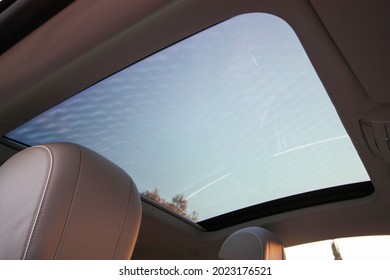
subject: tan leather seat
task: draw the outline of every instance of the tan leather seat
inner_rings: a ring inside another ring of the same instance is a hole
[[[278,237],[271,232],[261,227],[248,227],[239,230],[230,235],[223,244],[219,253],[219,258],[225,260],[281,260],[285,259],[284,247]]]
[[[141,217],[141,204],[139,194],[133,181],[122,169],[96,153],[88,149],[78,145],[67,143],[56,143],[28,148],[16,154],[0,167],[0,259],[127,259],[131,257],[138,233]]]

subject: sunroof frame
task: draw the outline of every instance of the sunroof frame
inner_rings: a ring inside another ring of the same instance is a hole
[[[248,213],[259,218],[279,213],[286,211],[298,209],[315,205],[315,203],[322,204],[347,199],[351,199],[360,197],[371,194],[373,190],[371,189],[366,189],[363,196],[360,186],[356,189],[356,196],[343,195],[343,190],[338,188],[345,188],[343,187],[334,187],[291,196],[266,202],[247,207],[211,218],[203,220],[197,224],[204,227],[208,230],[215,230],[213,226],[210,226],[211,223],[232,224],[242,221],[234,216],[239,216],[243,213]],[[330,195],[329,198],[317,199],[317,196],[321,196],[323,195]],[[282,204],[293,203],[290,207]],[[358,187],[362,183],[352,184],[353,185]],[[301,201],[301,199],[309,199],[307,202]],[[339,195],[335,195],[336,188]],[[232,220],[232,222],[226,221],[223,219]],[[259,215],[255,214],[255,212],[261,212]],[[253,211],[253,215],[249,213]],[[333,190],[328,192],[327,190]],[[290,209],[288,210],[282,210],[284,209]]]

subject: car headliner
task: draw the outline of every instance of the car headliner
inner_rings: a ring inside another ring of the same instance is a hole
[[[352,1],[342,0],[327,1],[313,0],[259,0],[171,1],[167,0],[145,1],[115,1],[115,5],[108,1],[84,1],[74,2],[0,56],[0,120],[0,134],[4,135],[28,120],[103,78],[163,48],[210,26],[239,14],[251,12],[266,12],[280,17],[289,23],[297,34],[328,93],[368,172],[375,187],[375,192],[368,197],[300,209],[264,217],[211,232],[206,232],[165,211],[145,198],[143,204],[143,220],[134,258],[147,259],[215,259],[221,244],[228,234],[239,228],[249,225],[263,226],[277,234],[286,246],[326,239],[350,236],[390,233],[389,208],[389,166],[385,161],[374,156],[367,145],[361,131],[360,120],[379,121],[390,121],[389,96],[386,91],[390,88],[389,70],[390,64],[390,19],[387,14],[390,3],[384,0],[371,2],[367,0]],[[0,156],[7,158],[10,148],[1,145]],[[4,139],[7,146],[17,147]]]

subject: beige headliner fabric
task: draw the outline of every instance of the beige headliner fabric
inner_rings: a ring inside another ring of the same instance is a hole
[[[220,259],[227,260],[281,260],[285,259],[284,247],[279,239],[271,232],[263,228],[257,227],[247,227],[239,230],[235,232],[226,239],[221,248],[219,255]]]
[[[89,149],[71,143],[55,143],[26,149],[14,156],[0,167],[0,259],[127,259],[131,257],[139,229],[141,216],[141,204],[139,195],[135,185],[129,176],[117,166]]]

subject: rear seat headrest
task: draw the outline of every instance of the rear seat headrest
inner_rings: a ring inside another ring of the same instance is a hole
[[[219,254],[220,259],[227,260],[281,260],[285,259],[284,246],[277,236],[265,229],[260,227],[248,227],[239,230],[230,235],[223,244]]]

